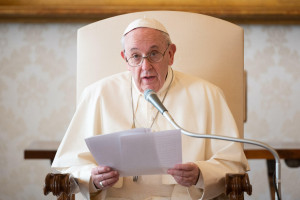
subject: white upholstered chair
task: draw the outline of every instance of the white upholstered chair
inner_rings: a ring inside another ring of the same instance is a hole
[[[110,18],[93,23],[83,27],[78,30],[77,48],[77,98],[86,86],[104,77],[126,70],[126,64],[120,55],[122,49],[120,40],[123,32],[128,24],[135,19],[142,17],[154,18],[164,24],[169,33],[173,43],[177,45],[177,51],[175,55],[174,69],[199,76],[213,83],[221,88],[225,94],[227,102],[233,114],[242,137],[243,135],[243,120],[244,96],[243,91],[244,55],[244,33],[242,28],[229,22],[208,16],[193,13],[169,11],[150,11],[148,12],[141,12],[122,15]]]
[[[192,13],[172,11],[151,11],[147,12],[141,12],[122,15],[110,18],[93,23],[83,27],[78,30],[77,46],[77,99],[86,86],[104,77],[126,70],[126,64],[121,57],[120,53],[122,49],[121,42],[121,36],[127,25],[132,21],[140,17],[154,18],[164,24],[170,34],[172,41],[177,47],[177,51],[175,55],[175,61],[172,67],[177,70],[197,75],[211,82],[220,87],[223,91],[227,101],[236,121],[241,138],[243,136],[244,104],[244,89],[243,85],[244,61],[244,34],[242,28],[229,22],[208,16]]]

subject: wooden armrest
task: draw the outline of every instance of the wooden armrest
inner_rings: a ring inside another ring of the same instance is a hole
[[[48,195],[51,191],[55,197],[56,195],[57,197],[57,199],[60,200],[75,200],[75,194],[72,193],[72,189],[71,186],[75,181],[74,177],[73,177],[69,174],[58,174],[48,173],[45,179],[44,191],[44,195]]]
[[[74,183],[74,178],[69,174],[58,174],[48,173],[45,179],[44,194],[44,195],[48,195],[51,191],[55,197],[56,195],[58,200],[75,200],[75,196],[71,191],[71,183]],[[225,193],[229,198],[231,200],[244,200],[244,192],[245,192],[249,195],[253,194],[252,193],[252,186],[250,183],[249,178],[247,173],[243,173],[245,174],[226,174],[225,181]]]
[[[253,194],[252,193],[252,186],[250,183],[249,178],[247,173],[239,174],[232,174],[228,173],[230,174],[226,174],[225,181],[225,192],[226,196],[228,196],[230,200],[244,200],[244,192],[245,192],[249,195]]]

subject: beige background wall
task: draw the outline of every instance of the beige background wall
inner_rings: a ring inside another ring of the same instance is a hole
[[[50,171],[50,164],[48,160],[23,160],[23,150],[34,140],[58,140],[62,138],[75,109],[76,53],[76,30],[86,24],[12,24],[0,24],[0,161],[0,200],[10,199],[15,200],[23,199],[28,200],[55,199],[43,196],[42,188],[45,175]],[[248,119],[245,125],[245,137],[264,141],[268,143],[291,142],[300,144],[299,130],[300,124],[300,26],[260,25],[242,25],[245,29],[245,68],[248,74]],[[261,160],[250,160],[251,171],[250,178],[253,185],[253,196],[246,199],[269,199],[265,162]],[[297,188],[300,183],[300,168],[290,169],[282,162],[282,191],[284,199],[294,200],[299,198],[300,192]]]

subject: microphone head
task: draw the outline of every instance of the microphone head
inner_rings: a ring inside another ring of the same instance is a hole
[[[149,89],[148,89],[144,91],[144,98],[149,102],[162,114],[166,111],[167,111],[167,110],[162,103],[155,92],[153,90]]]
[[[152,89],[148,89],[144,91],[144,98],[148,101],[149,101],[149,97],[151,94],[155,94],[155,93]]]

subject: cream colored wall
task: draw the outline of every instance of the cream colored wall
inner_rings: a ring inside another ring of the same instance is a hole
[[[300,26],[280,26],[244,25],[245,37],[245,66],[248,76],[248,99],[248,119],[245,125],[245,132],[244,137],[263,141],[271,144],[286,143],[297,144],[300,148],[300,139],[299,135],[300,125],[300,106],[299,102],[300,96]],[[250,199],[270,199],[267,187],[267,181],[265,161],[259,160],[250,160],[250,166],[252,170],[250,173],[253,186],[253,195]],[[282,187],[283,199],[288,199],[292,200],[299,199],[300,193],[299,189],[300,181],[300,168],[288,168],[282,160]]]
[[[23,160],[23,150],[34,140],[58,140],[62,138],[75,109],[76,47],[76,30],[86,24],[0,24],[0,135],[1,139],[0,148],[0,200],[12,199],[13,200],[26,199],[30,200],[51,199],[55,198],[44,197],[42,189],[45,175],[50,171],[50,163],[46,160]],[[299,102],[300,96],[300,26],[250,25],[242,25],[245,29],[245,68],[248,73],[248,120],[245,126],[245,137],[270,142],[296,142],[300,145],[300,138],[298,134],[300,127],[300,106]],[[250,178],[253,185],[253,196],[245,199],[269,199],[265,162],[261,160],[250,160],[251,171]],[[282,162],[282,190],[284,199],[296,199],[300,196],[300,192],[297,188],[300,183],[300,168],[289,169]]]
[[[76,29],[82,26],[82,24],[74,24],[70,25],[64,24],[0,24],[0,132],[1,136],[0,151],[0,166],[1,170],[0,177],[0,200],[12,199],[16,200],[23,199],[46,199],[43,195],[43,183],[45,176],[50,170],[50,162],[47,160],[23,160],[23,150],[34,140],[61,140],[69,122],[75,109],[76,47]]]

